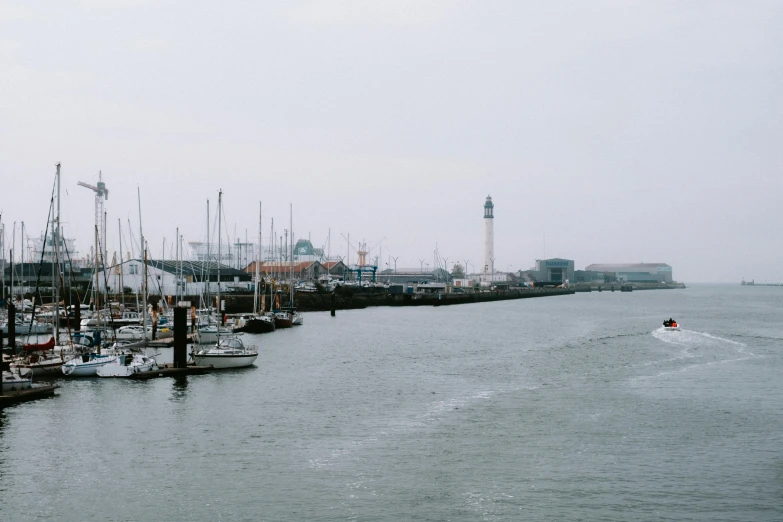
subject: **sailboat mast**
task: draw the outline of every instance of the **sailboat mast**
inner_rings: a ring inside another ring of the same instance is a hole
[[[220,319],[217,331],[218,340],[219,340],[220,326],[222,326],[223,320],[222,321],[223,315],[221,305],[221,291],[220,277],[221,255],[221,243],[222,237],[221,230],[222,222],[221,218],[222,204],[222,189],[219,190],[218,209],[218,251],[217,274],[217,308],[220,315]]]
[[[125,309],[125,302],[124,298],[125,294],[124,289],[124,281],[123,276],[124,272],[123,261],[122,238],[121,220],[118,217],[119,250],[120,256],[119,260],[120,272],[119,276],[120,278],[120,289],[122,297],[122,306],[123,312]]]
[[[255,290],[253,293],[253,313],[258,314],[259,295],[260,287],[258,276],[258,264],[264,252],[261,247],[261,203],[259,200],[258,205],[258,255],[256,255],[256,283]]]
[[[54,263],[52,275],[54,290],[54,306],[53,311],[54,333],[55,343],[59,343],[59,277],[60,273],[59,266],[59,245],[60,223],[60,165],[59,162],[56,166],[57,190],[57,207],[55,228],[53,228],[54,248]]]
[[[209,294],[210,296],[210,263],[211,259],[210,242],[210,229],[209,231],[210,223],[209,199],[207,199],[207,239],[206,272],[206,277],[207,281],[205,287],[205,293],[206,307],[208,311],[210,307]]]
[[[294,235],[292,225],[292,204],[290,204],[289,209],[289,224],[291,232],[291,239],[289,244],[290,260],[290,275],[289,279],[290,299],[290,305],[288,306],[293,306],[294,291],[293,280],[294,273],[293,264],[293,253]]]
[[[176,231],[176,236],[175,236],[177,243],[175,250],[176,260],[175,262],[179,263],[179,243],[180,245],[179,236],[179,230],[177,226]],[[176,280],[175,293],[175,302],[179,302],[179,274],[175,271],[176,275],[175,280]]]
[[[146,330],[146,320],[147,298],[147,251],[144,242],[142,223],[142,218],[140,198],[140,190],[137,186],[138,205],[139,211],[139,222],[140,244],[140,248],[144,265],[144,272],[142,286],[143,293],[142,310],[142,323],[144,330],[144,336],[147,337]]]

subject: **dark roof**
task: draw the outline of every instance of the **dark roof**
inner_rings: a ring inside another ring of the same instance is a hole
[[[172,274],[180,274],[180,268],[182,273],[187,276],[192,274],[217,275],[218,267],[218,263],[211,261],[195,261],[185,260],[181,261],[171,260],[147,260],[147,264],[150,266]],[[230,276],[247,276],[247,273],[242,270],[236,269],[223,264],[219,265],[221,277]],[[134,259],[130,261],[142,263],[141,259]],[[122,262],[127,263],[128,261]]]

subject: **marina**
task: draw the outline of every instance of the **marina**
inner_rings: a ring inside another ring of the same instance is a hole
[[[18,403],[0,412],[0,513],[5,518],[219,520],[270,519],[386,519],[389,512],[402,519],[559,519],[619,520],[656,518],[776,520],[783,516],[777,497],[775,455],[779,454],[783,397],[776,375],[783,365],[778,348],[781,321],[774,294],[749,294],[737,285],[694,285],[681,292],[581,293],[560,298],[516,300],[443,307],[374,307],[337,313],[307,313],[306,325],[264,334],[245,334],[246,341],[261,346],[255,366],[231,370],[173,368],[174,348],[160,348],[159,370],[131,379],[55,379],[55,399]],[[150,490],[178,492],[164,502],[135,502]],[[80,491],[101,486],[103,493],[87,506],[79,498]],[[211,493],[207,499],[196,485],[203,470],[208,468]],[[122,456],[131,445],[143,444],[144,453],[130,464]],[[100,451],[76,452],[91,436],[100,442]],[[665,332],[660,320],[674,316],[682,330]],[[251,493],[265,491],[261,501]]]

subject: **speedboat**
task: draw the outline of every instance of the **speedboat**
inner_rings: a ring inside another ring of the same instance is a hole
[[[158,370],[158,366],[156,360],[152,357],[139,353],[130,354],[117,356],[115,360],[98,368],[96,373],[100,377],[130,377],[135,374]]]
[[[680,325],[674,320],[670,318],[671,319],[665,320],[664,319],[663,326],[664,330],[667,331],[679,331],[680,329]]]
[[[203,349],[193,353],[192,357],[197,366],[212,366],[217,369],[237,368],[249,366],[253,365],[258,356],[258,349],[253,346],[245,346],[240,337],[231,337],[220,339],[216,345],[212,347]]]

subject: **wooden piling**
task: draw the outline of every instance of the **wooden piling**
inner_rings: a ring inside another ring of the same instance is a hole
[[[11,302],[9,302],[8,309],[8,346],[13,350],[15,346],[16,339],[15,324],[15,319],[16,310],[15,305]]]
[[[334,292],[334,290],[331,294],[331,308],[330,315],[333,317],[337,316],[336,315],[336,296]]]

